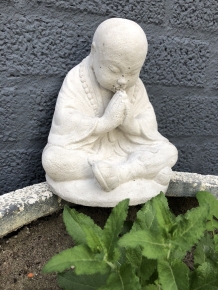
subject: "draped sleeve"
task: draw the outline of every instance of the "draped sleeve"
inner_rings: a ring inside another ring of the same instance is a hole
[[[57,101],[51,127],[50,133],[48,139],[48,143],[53,145],[62,146],[66,146],[71,145],[76,143],[78,144],[91,136],[97,124],[97,118],[95,118],[95,114],[93,108],[88,101],[81,82],[79,75],[79,65],[71,70],[67,75],[60,90]]]
[[[146,90],[141,80],[139,79],[137,84],[138,86],[138,90],[135,101],[133,105],[134,115],[135,120],[138,122],[140,129],[140,133],[138,136],[129,134],[127,131],[125,135],[127,139],[129,139],[132,143],[139,144],[147,144],[155,142],[164,141],[168,142],[169,141],[158,132],[158,128],[156,118],[153,107],[148,98]]]

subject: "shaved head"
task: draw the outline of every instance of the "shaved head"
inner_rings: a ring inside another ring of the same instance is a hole
[[[94,49],[98,52],[101,57],[105,58],[113,56],[113,57],[123,59],[128,59],[129,57],[143,63],[145,59],[147,52],[147,48],[148,48],[146,36],[144,32],[140,26],[136,23],[130,20],[119,18],[111,18],[101,23],[98,27],[94,35],[93,40],[92,49]]]

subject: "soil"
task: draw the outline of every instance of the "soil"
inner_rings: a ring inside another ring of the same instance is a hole
[[[50,216],[41,218],[22,228],[17,231],[10,234],[0,240],[0,290],[46,290],[51,289],[53,290],[60,289],[57,284],[55,274],[42,274],[41,270],[44,264],[55,254],[74,245],[73,241],[66,231],[62,219],[62,212],[58,212]],[[98,208],[93,208],[80,206],[76,206],[77,210],[90,216],[99,226],[103,227],[112,209]],[[177,215],[185,212],[193,207],[197,206],[197,202],[195,198],[168,198],[170,208]],[[135,206],[130,208],[128,219],[130,220],[134,220],[136,212],[140,209],[140,206]],[[185,260],[186,264],[192,269],[192,256],[189,252]]]

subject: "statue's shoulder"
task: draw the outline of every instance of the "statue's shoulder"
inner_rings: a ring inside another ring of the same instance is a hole
[[[88,59],[88,57],[85,58],[78,64],[70,70],[67,74],[65,78],[65,81],[72,83],[76,83],[80,78],[80,81],[84,74],[85,69],[86,70]]]
[[[65,78],[69,79],[73,79],[77,76],[79,76],[79,72],[81,63],[78,64],[70,70],[67,74]]]
[[[141,103],[142,102],[143,102],[145,106],[146,105],[150,102],[149,99],[145,86],[142,80],[140,79],[142,78],[138,78],[137,83],[136,81],[135,91],[137,96],[136,100],[138,100],[137,102]]]
[[[141,89],[145,90],[145,86],[142,80],[140,79],[142,78],[138,78],[137,85],[139,88],[140,89]]]

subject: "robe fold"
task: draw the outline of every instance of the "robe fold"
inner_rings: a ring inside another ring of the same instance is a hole
[[[69,71],[62,85],[57,101],[50,132],[48,139],[48,146],[55,145],[70,150],[81,150],[85,151],[89,154],[98,154],[103,159],[117,158],[115,156],[127,156],[138,150],[145,150],[151,152],[156,152],[161,144],[170,142],[158,132],[155,114],[152,106],[149,100],[144,85],[139,78],[135,85],[128,92],[128,96],[132,105],[133,113],[135,119],[138,123],[140,128],[140,134],[136,135],[132,135],[127,128],[123,125],[109,132],[98,135],[93,134],[97,125],[99,119],[104,113],[105,109],[103,100],[104,96],[101,92],[93,71],[90,67],[89,62],[89,56],[78,65]]]

